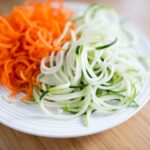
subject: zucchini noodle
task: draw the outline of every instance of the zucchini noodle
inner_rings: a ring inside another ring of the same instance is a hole
[[[72,41],[65,43],[60,52],[56,53],[53,52],[50,56],[44,58],[41,63],[41,72],[37,79],[41,82],[42,86],[41,90],[34,88],[33,91],[33,96],[42,108],[44,112],[48,113],[51,118],[64,120],[71,119],[76,117],[83,116],[85,117],[84,122],[86,126],[89,124],[91,115],[95,112],[111,114],[130,106],[136,106],[138,105],[135,99],[139,92],[139,88],[142,84],[142,79],[143,75],[146,75],[146,71],[139,60],[137,55],[135,46],[138,40],[134,32],[125,25],[114,10],[98,4],[91,6],[80,16],[73,20],[77,27],[74,31],[69,28],[70,22],[67,25],[62,35],[57,41],[59,44],[65,35],[70,34],[72,38]]]

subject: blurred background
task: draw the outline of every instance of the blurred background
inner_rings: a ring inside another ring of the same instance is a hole
[[[140,27],[145,33],[146,34],[150,36],[150,29],[149,31],[150,23],[150,0],[64,0],[67,1],[84,2],[94,3],[95,2],[100,2],[100,3],[114,7],[123,17],[128,19],[130,20]],[[0,14],[6,13],[10,10],[11,10],[14,5],[19,5],[23,3],[25,1],[23,0],[0,0]]]

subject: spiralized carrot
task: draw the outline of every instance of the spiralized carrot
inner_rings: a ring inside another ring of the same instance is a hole
[[[54,51],[59,51],[65,42],[71,38],[68,36],[64,37],[64,38],[59,45],[55,44],[57,40],[61,35],[63,31],[66,24],[71,16],[71,12],[68,8],[64,7],[62,0],[49,0],[45,2],[26,2],[23,6],[15,7],[10,14],[4,16],[0,16],[0,82],[10,89],[12,91],[11,96],[13,96],[19,92],[23,92],[26,93],[25,99],[27,100],[32,99],[32,90],[33,86],[38,86],[36,78],[40,71],[40,65],[41,59],[49,54]]]

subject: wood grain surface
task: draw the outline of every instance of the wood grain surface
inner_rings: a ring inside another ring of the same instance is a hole
[[[57,139],[38,137],[19,132],[9,128],[3,125],[0,125],[0,150],[150,150],[150,101],[139,113],[129,120],[122,124],[116,127],[105,132],[90,136],[78,138],[68,139]],[[114,7],[121,15],[137,24],[143,31],[147,35],[150,37],[150,29],[149,31],[150,23],[150,0],[97,0],[100,2]],[[0,13],[6,12],[11,9],[14,4],[20,4],[23,2],[20,0],[0,0]],[[90,2],[96,2],[96,0],[75,0],[79,1],[92,3]]]

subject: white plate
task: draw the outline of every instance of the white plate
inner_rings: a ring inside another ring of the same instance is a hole
[[[67,121],[63,121],[53,120],[46,115],[37,105],[31,105],[25,104],[21,102],[11,103],[10,105],[1,95],[0,108],[0,122],[14,129],[27,133],[35,135],[43,136],[48,137],[60,137],[58,138],[74,137],[83,136],[92,134],[106,130],[118,125],[123,122],[130,118],[134,115],[147,103],[150,98],[150,77],[144,79],[144,86],[141,90],[141,94],[137,97],[137,100],[140,105],[140,107],[136,108],[130,108],[120,111],[120,112],[110,116],[102,116],[92,117],[92,121],[90,127],[87,128],[83,126],[82,119],[83,118],[78,118],[73,120]],[[150,46],[149,42],[145,36],[135,27],[132,25],[130,25],[132,29],[136,31],[140,38],[140,45],[138,46],[141,50],[141,54],[146,56],[150,58]],[[87,5],[79,3],[67,3],[71,8],[77,10],[81,10],[86,9]],[[7,96],[9,92],[8,90],[1,86],[0,89],[0,94],[3,95]]]

